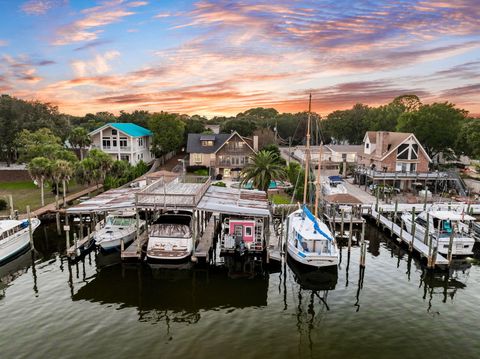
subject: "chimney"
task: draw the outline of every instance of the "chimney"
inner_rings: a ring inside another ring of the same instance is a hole
[[[376,134],[376,155],[379,157],[383,156],[386,152],[389,141],[389,132],[383,131],[377,131]]]
[[[253,137],[253,148],[257,153],[258,149],[258,136],[256,135],[254,136]]]

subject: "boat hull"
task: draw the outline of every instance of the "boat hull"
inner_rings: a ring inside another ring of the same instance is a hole
[[[311,255],[307,255],[301,252],[290,243],[288,243],[287,248],[287,252],[289,257],[296,262],[304,266],[312,268],[331,267],[336,267],[339,261],[338,256],[334,255],[321,255],[315,254]]]
[[[99,247],[102,252],[106,253],[110,253],[116,251],[120,251],[121,247],[121,243],[123,239],[124,245],[126,247],[132,243],[135,238],[135,233],[132,234],[127,236],[128,237],[114,239],[112,240],[105,240],[99,243],[97,243],[97,247]]]
[[[21,255],[27,251],[30,247],[30,241],[29,230],[27,226],[26,228],[19,231],[17,235],[11,236],[11,238],[4,239],[0,244],[0,266],[5,264],[13,260]],[[40,224],[40,220],[33,218],[32,221],[32,233]]]

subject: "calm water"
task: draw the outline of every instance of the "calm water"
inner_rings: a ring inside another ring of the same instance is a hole
[[[417,261],[371,226],[367,228],[368,251],[365,271],[359,269],[359,247],[353,247],[349,262],[346,248],[342,252],[342,261],[337,274],[329,272],[304,274],[282,265],[273,272],[247,262],[228,263],[228,268],[188,271],[167,271],[141,266],[122,267],[114,257],[96,257],[94,253],[76,265],[69,266],[61,256],[65,249],[64,239],[55,233],[54,226],[44,226],[35,231],[36,257],[28,253],[0,270],[3,278],[0,288],[0,349],[2,358],[65,358],[96,357],[217,358],[416,358],[424,356],[443,358],[480,358],[480,266],[473,261],[458,264],[449,275],[429,275]]]

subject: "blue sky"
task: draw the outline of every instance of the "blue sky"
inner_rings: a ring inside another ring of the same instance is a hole
[[[439,1],[420,0],[350,1],[198,1],[133,1],[121,0],[99,1],[49,0],[0,1],[0,92],[31,100],[36,99],[56,104],[62,112],[79,115],[100,111],[118,112],[139,109],[208,115],[233,114],[252,107],[272,106],[281,111],[303,111],[306,107],[307,92],[313,92],[313,110],[325,114],[336,109],[351,108],[357,101],[374,106],[389,103],[395,96],[414,92],[425,102],[450,101],[474,114],[480,114],[480,5],[477,0]]]

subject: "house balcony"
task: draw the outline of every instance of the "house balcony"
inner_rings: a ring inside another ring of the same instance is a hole
[[[117,152],[124,153],[130,153],[131,151],[131,146],[107,146],[91,145],[92,149],[99,149],[105,152],[114,153],[119,153]]]

